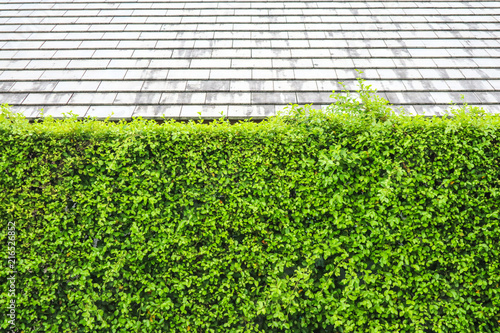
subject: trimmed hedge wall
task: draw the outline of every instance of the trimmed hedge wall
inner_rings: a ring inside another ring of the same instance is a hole
[[[291,115],[274,117],[261,123],[244,122],[232,125],[222,119],[209,124],[167,122],[163,124],[141,120],[116,123],[71,119],[31,123],[11,115],[0,117],[0,240],[6,246],[8,221],[16,224],[16,329],[25,332],[500,332],[500,139],[500,117],[464,115],[450,119],[395,116],[382,119],[323,112],[294,106]],[[2,309],[7,309],[9,269],[0,271]],[[1,314],[0,328],[9,329],[9,318]],[[9,255],[3,244],[2,257]]]

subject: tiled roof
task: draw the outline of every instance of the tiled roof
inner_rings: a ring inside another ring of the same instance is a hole
[[[338,81],[344,81],[353,89],[357,69],[364,71],[363,77],[394,105],[403,105],[412,112],[430,115],[444,110],[450,101],[460,102],[460,95],[464,94],[469,104],[481,105],[494,112],[500,112],[500,1],[494,1],[224,1],[125,1],[60,0],[54,1],[0,0],[0,103],[9,103],[29,117],[37,117],[41,107],[48,114],[58,116],[71,110],[78,115],[104,117],[114,111],[114,117],[127,118],[132,116],[182,118],[219,116],[221,111],[230,118],[261,117],[272,114],[290,103],[324,105],[331,104],[330,92],[339,89]]]

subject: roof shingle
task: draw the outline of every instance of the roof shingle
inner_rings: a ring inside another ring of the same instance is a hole
[[[328,105],[331,91],[339,89],[338,81],[353,81],[356,69],[362,70],[369,83],[393,103],[425,115],[435,114],[446,108],[450,101],[459,102],[459,95],[464,94],[467,102],[480,105],[493,112],[500,112],[500,3],[496,1],[356,1],[296,0],[274,1],[212,1],[192,0],[169,2],[150,0],[133,1],[71,0],[32,2],[25,0],[0,0],[0,102],[14,105],[15,109],[30,117],[38,116],[37,108],[55,116],[73,110],[81,116],[93,115],[105,117],[113,111],[115,118],[127,118],[131,116],[185,118],[202,116],[217,117],[221,112],[233,118],[270,116],[289,103]]]

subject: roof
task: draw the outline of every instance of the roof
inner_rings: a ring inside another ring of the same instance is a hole
[[[461,93],[469,104],[480,105],[493,112],[500,112],[500,2],[496,1],[240,1],[137,1],[49,0],[45,1],[0,0],[0,103],[9,103],[29,117],[38,117],[42,107],[46,115],[60,116],[70,110],[81,116],[105,117],[114,112],[113,118],[129,118],[133,116],[179,118],[216,117],[223,113],[230,118],[263,117],[271,115],[290,103],[313,104],[318,107],[331,104],[330,92],[339,88],[338,81],[346,82],[352,88],[357,69],[364,71],[363,77],[393,104],[402,106],[414,113],[430,115],[442,112],[452,100],[459,103]]]

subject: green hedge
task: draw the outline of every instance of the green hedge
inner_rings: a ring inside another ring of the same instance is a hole
[[[366,110],[365,116],[292,107],[288,115],[274,117],[261,123],[243,122],[233,125],[221,119],[208,125],[192,121],[186,124],[169,121],[163,124],[141,120],[116,123],[71,118],[30,123],[5,111],[0,118],[0,210],[2,257],[7,258],[8,222],[16,223],[16,329],[26,332],[500,332],[500,167],[500,117],[459,112],[452,118],[433,118],[375,115],[365,104],[351,105],[351,110]],[[9,269],[0,270],[2,312],[7,313]],[[9,329],[10,318],[1,314],[1,329]]]

